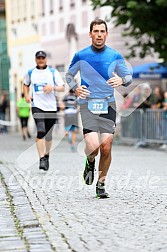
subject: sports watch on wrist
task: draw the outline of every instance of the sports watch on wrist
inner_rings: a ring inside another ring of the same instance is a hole
[[[122,77],[122,83],[123,81],[122,85],[126,84],[126,78],[124,77]]]

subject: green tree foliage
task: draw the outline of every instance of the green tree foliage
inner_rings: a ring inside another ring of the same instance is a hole
[[[147,55],[153,53],[153,51],[158,53],[160,58],[165,62],[167,62],[167,0],[91,0],[94,9],[97,7],[108,6],[112,6],[111,17],[115,25],[116,26],[125,25],[125,29],[122,35],[130,36],[135,38],[135,43],[130,45],[127,41],[126,45],[130,50],[129,56],[128,54],[127,57],[134,57],[138,55],[139,57],[143,58]],[[140,48],[140,51],[135,49]]]

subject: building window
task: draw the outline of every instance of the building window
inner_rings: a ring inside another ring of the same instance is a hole
[[[21,67],[23,63],[23,59],[21,51],[18,55],[18,60],[20,68]]]
[[[32,26],[36,33],[37,31],[38,33],[38,25],[36,23],[32,23]]]
[[[15,14],[14,1],[10,1],[10,6],[11,20],[12,25],[13,24],[15,20]]]
[[[17,32],[16,28],[12,27],[14,28],[11,28],[11,30],[14,36],[17,36]]]
[[[35,17],[35,4],[34,0],[31,0],[31,18],[34,19]]]
[[[88,14],[85,10],[83,13],[82,11],[82,26],[83,28],[88,26]]]
[[[72,15],[71,17],[70,15],[70,23],[76,24],[76,15]]]
[[[20,1],[18,0],[16,4],[17,4],[17,19],[18,17],[17,21],[19,24],[20,21],[19,16],[20,18],[21,8]],[[13,11],[13,10],[12,9],[12,11]]]
[[[64,18],[60,18],[59,23],[59,32],[64,32]]]
[[[62,11],[63,9],[63,0],[59,0],[59,10]]]
[[[73,8],[75,7],[75,3],[74,0],[70,0],[70,7]]]
[[[23,84],[24,86],[23,81],[21,78],[20,82],[20,86],[21,94],[23,91]]]
[[[24,0],[23,7],[23,20],[26,21],[27,17],[27,0]]]
[[[54,12],[53,0],[50,0],[50,14],[53,14]]]
[[[45,14],[45,5],[44,1],[46,0],[40,0],[42,1],[41,5],[42,9],[41,15],[44,16]]]
[[[55,32],[55,23],[56,22],[52,21],[50,23],[50,34],[54,34]]]
[[[87,0],[82,0],[82,3],[85,4]]]
[[[25,0],[21,1],[20,12],[20,17],[19,15],[20,21],[24,20],[24,1]]]
[[[42,29],[42,35],[45,36],[46,34],[46,26],[47,25],[43,24]]]
[[[17,92],[17,86],[18,80],[17,82],[18,77],[16,72],[13,76],[15,89]],[[16,96],[15,95],[15,97],[16,97]]]

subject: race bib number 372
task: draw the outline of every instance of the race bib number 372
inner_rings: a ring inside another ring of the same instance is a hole
[[[90,99],[92,100],[88,100],[88,109],[94,114],[104,114],[108,113],[108,102],[104,99]]]

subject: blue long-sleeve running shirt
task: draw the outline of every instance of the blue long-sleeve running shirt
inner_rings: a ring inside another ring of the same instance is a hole
[[[114,95],[114,91],[113,87],[107,84],[106,81],[112,77],[113,77],[112,73],[114,72],[120,77],[125,77],[130,76],[130,81],[127,81],[127,85],[131,83],[131,75],[125,63],[124,59],[121,54],[117,51],[107,46],[106,46],[101,49],[97,49],[92,46],[90,46],[80,51],[75,54],[69,67],[67,76],[66,78],[67,82],[71,88],[75,85],[72,79],[70,76],[74,77],[80,70],[81,84],[86,86],[90,92],[89,98],[104,98],[111,97],[108,101],[112,102],[115,101]]]

